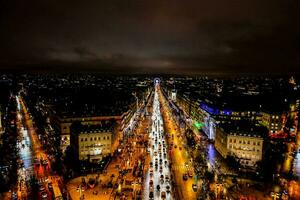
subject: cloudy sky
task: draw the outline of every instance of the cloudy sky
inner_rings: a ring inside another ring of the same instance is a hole
[[[121,72],[155,73],[160,72],[164,73],[241,72],[300,72],[300,0],[181,0],[88,0],[84,1],[74,0],[1,0],[0,5],[0,71],[9,69],[23,71],[37,70],[46,71],[62,71],[83,70]]]

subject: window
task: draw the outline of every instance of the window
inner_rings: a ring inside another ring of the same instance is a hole
[[[85,138],[85,141],[87,141],[87,138]]]
[[[247,144],[250,145],[250,141],[249,140]]]
[[[239,140],[239,144],[241,144],[243,142]]]
[[[90,140],[91,141],[94,139],[91,137]]]
[[[81,138],[81,142],[83,142],[83,138]]]
[[[98,139],[95,137],[94,140],[95,141]]]
[[[253,142],[253,145],[256,145],[256,142]]]
[[[230,139],[229,141],[231,144],[232,140],[232,139]]]
[[[234,143],[236,143],[236,139],[234,139]]]
[[[257,145],[260,146],[260,142],[257,142]]]
[[[109,136],[107,136],[107,140],[109,140]]]
[[[106,140],[106,137],[104,135],[103,140]]]

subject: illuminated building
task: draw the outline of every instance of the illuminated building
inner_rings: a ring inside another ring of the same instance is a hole
[[[96,162],[100,161],[104,157],[112,154],[113,152],[112,145],[115,139],[116,133],[116,123],[110,120],[97,125],[81,125],[77,127],[71,127],[72,131],[71,136],[71,146],[75,150],[76,154],[80,160],[87,160],[91,162]]]
[[[254,167],[258,161],[262,160],[263,150],[263,146],[264,138],[267,132],[266,127],[250,125],[245,123],[236,123],[234,124],[225,124],[218,126],[217,131],[215,142],[215,146],[218,152],[225,158],[229,155],[234,156],[237,161],[244,167]]]
[[[53,120],[55,128],[59,130],[61,138],[61,148],[64,152],[65,148],[70,145],[70,139],[71,129],[70,131],[71,125],[75,122],[79,122],[83,125],[98,125],[102,123],[107,120],[114,120],[116,121],[118,130],[122,131],[122,130],[127,122],[128,123],[132,115],[132,112],[126,112],[122,114],[124,115],[110,116],[104,116],[84,117],[73,117],[61,118],[56,116]]]
[[[284,127],[285,122],[286,118],[282,113],[272,113],[262,112],[262,117],[261,122],[260,124],[266,127],[267,127],[271,134],[272,133],[277,133],[277,132],[282,130]]]

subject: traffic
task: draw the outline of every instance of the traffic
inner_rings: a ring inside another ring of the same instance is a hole
[[[165,134],[163,126],[163,121],[160,110],[160,105],[157,91],[158,83],[156,83],[155,90],[153,105],[152,123],[151,130],[149,134],[149,144],[151,161],[150,162],[149,171],[147,174],[145,185],[145,199],[173,199],[172,194],[171,181],[172,179],[170,171],[170,163],[168,157],[168,149],[167,144],[165,138]]]

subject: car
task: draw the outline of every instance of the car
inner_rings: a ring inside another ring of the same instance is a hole
[[[168,184],[166,187],[166,192],[168,193],[172,192],[170,190],[170,186]]]
[[[149,193],[149,199],[154,199],[154,193],[155,192],[151,191]]]
[[[169,182],[170,180],[168,175],[166,175],[165,178],[166,182]]]
[[[47,199],[48,196],[47,191],[46,193],[45,191],[41,193],[41,198],[43,199]]]
[[[153,191],[154,190],[153,185],[150,185],[149,187],[149,191]]]
[[[39,188],[40,191],[44,191],[45,189],[46,188],[42,185],[40,185]]]
[[[198,188],[196,184],[193,184],[192,187],[193,191],[196,192]]]
[[[153,180],[150,180],[149,183],[150,186],[153,186]]]
[[[53,190],[53,186],[51,182],[49,183],[48,184],[48,189],[49,191]]]
[[[158,192],[159,190],[160,192],[160,185],[159,184],[156,186]]]
[[[150,162],[150,167],[153,167],[153,162]]]
[[[161,199],[166,199],[166,193],[167,192],[163,191],[161,193]]]
[[[183,174],[183,180],[186,180],[184,181],[188,180],[188,174],[184,173],[186,174]]]

